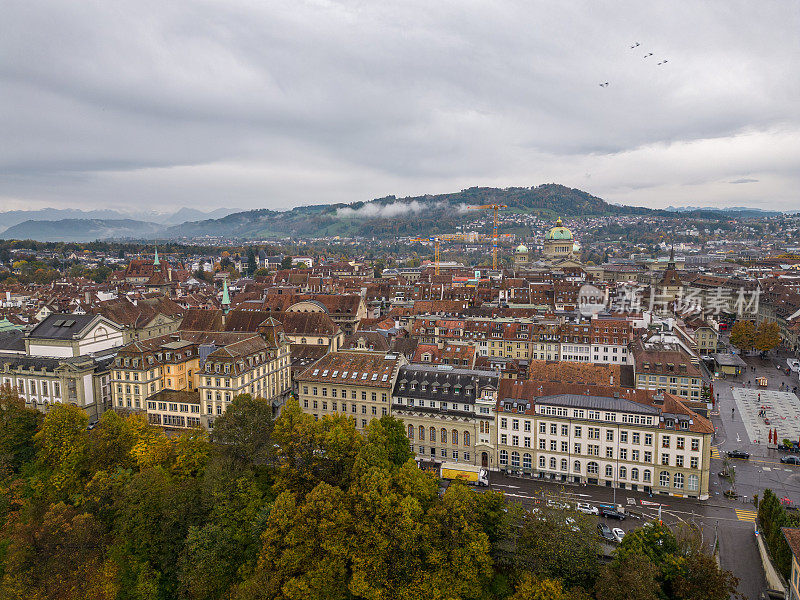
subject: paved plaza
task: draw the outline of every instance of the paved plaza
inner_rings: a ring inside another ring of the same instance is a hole
[[[795,441],[800,440],[800,400],[794,393],[768,389],[758,388],[737,387],[732,390],[738,413],[737,417],[742,419],[744,425],[751,443],[768,444],[769,429],[777,429],[778,440],[789,439]],[[766,412],[766,417],[771,424],[766,425],[764,418],[758,415],[763,408]]]

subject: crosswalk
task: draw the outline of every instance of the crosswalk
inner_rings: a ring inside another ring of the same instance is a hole
[[[721,458],[719,450],[716,446],[711,446],[711,458],[715,459],[719,459]]]
[[[736,517],[737,515],[738,520],[748,522],[754,523],[757,517],[757,511],[741,509],[735,509]]]

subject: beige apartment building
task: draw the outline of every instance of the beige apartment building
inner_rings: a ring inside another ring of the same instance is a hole
[[[496,409],[497,429],[497,463],[500,469],[557,481],[581,483],[663,494],[707,499],[709,495],[709,475],[713,427],[708,420],[688,409],[677,397],[633,390],[596,388],[588,393],[560,392],[569,386],[550,386],[542,393],[535,382],[515,383],[502,383]]]
[[[291,390],[290,361],[290,347],[278,322],[269,319],[259,327],[259,333],[203,332],[183,332],[151,339],[132,342],[119,350],[112,371],[113,405],[120,410],[146,410],[151,423],[167,426],[195,426],[194,420],[183,425],[175,425],[182,420],[174,418],[170,406],[192,404],[191,413],[199,413],[201,424],[213,427],[214,418],[223,414],[235,396],[246,393],[271,400],[276,414]],[[165,399],[161,391],[184,392],[181,402]]]
[[[371,420],[390,414],[392,392],[400,367],[407,362],[403,356],[395,353],[339,351],[325,355],[296,377],[296,386],[299,404],[303,411],[317,418],[327,415],[342,414],[354,418],[357,429],[363,433]]]

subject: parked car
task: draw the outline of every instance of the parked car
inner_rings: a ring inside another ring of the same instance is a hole
[[[580,502],[576,504],[576,510],[585,514],[595,515],[599,515],[599,511],[598,508],[587,503],[580,503]]]
[[[785,456],[781,457],[780,462],[785,464],[800,465],[800,457],[789,455],[791,456]]]
[[[570,508],[570,505],[566,503],[553,500],[547,500],[547,505],[548,507],[560,510],[565,510]]]
[[[619,520],[623,520],[626,518],[624,513],[613,509],[605,508],[600,508],[599,511],[600,516],[607,518],[611,518]]]
[[[749,459],[750,455],[748,452],[741,450],[732,450],[727,452],[727,456],[730,458],[745,459]]]
[[[613,534],[611,530],[607,525],[603,523],[599,523],[597,526],[598,534],[604,539],[608,541],[617,541]]]
[[[625,533],[622,529],[618,528],[612,528],[612,533],[617,541],[620,543],[622,542],[625,535]]]

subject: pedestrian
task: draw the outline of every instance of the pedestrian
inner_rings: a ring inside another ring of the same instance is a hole
[[[734,417],[734,413],[735,409],[733,407],[732,409],[732,420]]]

